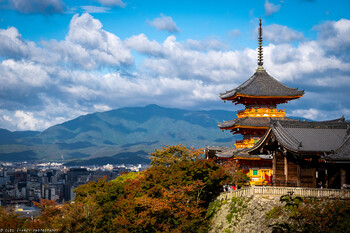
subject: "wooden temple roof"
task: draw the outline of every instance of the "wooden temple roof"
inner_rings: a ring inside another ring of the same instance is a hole
[[[280,82],[269,75],[264,69],[260,70],[258,69],[255,74],[242,84],[236,88],[232,90],[220,94],[220,98],[223,100],[234,100],[239,97],[258,98],[270,98],[291,99],[295,99],[300,97],[304,94],[304,90],[299,90],[296,88],[291,88],[286,86]]]
[[[350,130],[348,130],[347,133],[346,137],[342,144],[338,149],[324,157],[325,159],[333,161],[349,161],[350,159]]]
[[[348,127],[350,127],[350,122],[346,122],[343,117],[338,119],[330,121],[314,122],[289,121],[275,120],[271,120],[270,128],[266,133],[263,138],[261,138],[255,146],[247,151],[250,153],[257,153],[267,142],[271,137],[275,138],[282,147],[290,151],[298,153],[315,153],[313,152],[329,153],[340,147],[344,141],[348,131]]]
[[[286,121],[296,121],[296,120],[285,117],[244,117],[242,118],[237,118],[229,121],[225,121],[220,123],[218,123],[219,128],[222,129],[230,129],[242,127],[263,127],[267,129],[270,125],[270,121],[273,120],[278,120],[280,119]]]
[[[206,154],[208,155],[210,154],[220,159],[234,159],[253,160],[262,160],[260,159],[270,160],[273,158],[268,155],[252,155],[246,152],[246,148],[241,149],[240,147],[239,149],[232,147],[225,147],[211,146],[207,146],[206,149]],[[210,157],[209,155],[208,158]]]

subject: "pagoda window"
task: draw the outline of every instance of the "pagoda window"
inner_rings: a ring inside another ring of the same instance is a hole
[[[253,170],[253,176],[257,176],[258,175],[258,171],[257,170]]]

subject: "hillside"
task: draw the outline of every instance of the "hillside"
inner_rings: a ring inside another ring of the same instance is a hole
[[[218,110],[204,111],[191,111],[180,109],[162,107],[155,105],[149,105],[145,107],[131,107],[84,115],[72,120],[51,127],[41,132],[32,131],[20,132],[12,132],[5,130],[0,130],[0,160],[7,161],[39,160],[44,161],[69,161],[75,159],[94,159],[102,157],[105,162],[109,156],[113,162],[125,159],[125,155],[133,157],[133,161],[137,162],[138,158],[144,162],[141,158],[146,159],[148,154],[156,148],[160,148],[165,145],[183,144],[190,147],[203,148],[207,145],[226,146],[232,146],[235,139],[229,132],[223,132],[218,129],[217,123],[224,120],[229,120],[235,117],[235,112]]]

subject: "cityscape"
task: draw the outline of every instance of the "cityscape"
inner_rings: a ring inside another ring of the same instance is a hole
[[[56,201],[58,204],[74,200],[75,195],[73,190],[80,185],[100,179],[112,180],[124,173],[131,172],[137,172],[145,169],[149,166],[144,164],[134,165],[123,164],[117,165],[113,165],[109,164],[101,166],[96,166],[68,167],[61,163],[30,163],[24,162],[12,163],[9,162],[0,164],[0,206],[15,208],[16,212],[20,214],[23,212],[32,214],[37,209],[33,207],[33,201],[38,202],[42,199]]]

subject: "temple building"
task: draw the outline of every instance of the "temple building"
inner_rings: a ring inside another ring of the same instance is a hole
[[[258,66],[254,75],[242,84],[234,89],[220,94],[220,98],[225,101],[231,101],[236,104],[243,104],[246,109],[238,111],[237,118],[229,121],[225,121],[218,124],[221,130],[229,130],[234,134],[241,134],[244,139],[235,141],[235,147],[231,151],[223,148],[207,148],[207,158],[215,156],[218,160],[232,159],[239,160],[240,164],[245,168],[248,176],[250,176],[252,184],[257,184],[265,182],[271,182],[272,171],[271,166],[271,158],[258,156],[246,156],[246,153],[241,153],[245,149],[253,147],[266,132],[269,129],[270,121],[273,120],[295,121],[285,116],[285,109],[277,109],[277,105],[282,104],[294,99],[297,99],[303,96],[304,91],[289,87],[283,84],[269,75],[263,67],[262,29],[260,20],[259,27]]]
[[[335,120],[319,122],[310,122],[274,120],[271,123],[269,129],[262,139],[252,148],[245,151],[245,153],[269,156],[272,158],[272,168],[273,174],[272,181],[272,185],[277,186],[290,186],[316,188],[340,188],[345,186],[350,183],[350,123],[345,121],[344,117]]]
[[[219,128],[223,130],[229,130],[234,134],[239,134],[243,135],[243,140],[236,141],[235,147],[207,147],[205,153],[206,159],[214,159],[219,163],[229,159],[237,162],[250,178],[250,185],[264,185],[321,188],[350,188],[350,123],[343,117],[334,120],[317,122],[294,120],[285,116],[285,110],[277,109],[277,105],[285,103],[291,100],[300,98],[304,94],[303,90],[287,87],[269,75],[263,67],[262,31],[260,19],[259,30],[258,67],[254,75],[235,89],[220,94],[220,98],[225,101],[231,101],[236,104],[243,104],[246,108],[238,112],[236,119],[219,123]]]

